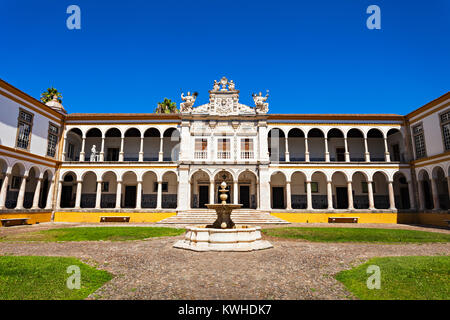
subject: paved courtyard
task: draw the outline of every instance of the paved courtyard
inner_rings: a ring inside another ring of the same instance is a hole
[[[88,242],[0,242],[0,254],[60,256],[72,256],[110,272],[115,276],[111,281],[91,295],[90,298],[109,299],[349,299],[353,298],[333,276],[338,272],[365,261],[371,257],[421,255],[450,255],[450,244],[440,243],[383,245],[385,244],[317,243],[269,238],[275,248],[262,251],[247,253],[220,253],[208,252],[200,253],[171,248],[173,243],[183,236],[177,236],[135,241],[112,242],[108,241]],[[70,224],[42,224],[38,226],[0,228],[0,234],[31,231],[66,226],[75,226]],[[352,227],[373,227],[410,229],[449,233],[450,230],[397,225],[344,225]],[[340,225],[308,224],[307,226],[335,227]]]

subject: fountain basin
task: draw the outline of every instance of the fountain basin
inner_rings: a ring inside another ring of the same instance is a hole
[[[193,226],[191,227],[186,227],[186,232],[183,240],[177,241],[174,245],[175,248],[186,249],[196,251],[250,251],[266,249],[274,247],[267,241],[261,239],[261,227],[255,226],[241,226],[231,229],[226,229],[208,228],[205,226]]]

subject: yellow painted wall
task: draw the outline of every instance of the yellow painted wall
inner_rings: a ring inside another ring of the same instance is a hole
[[[50,222],[52,213],[51,212],[47,212],[31,213],[23,212],[25,213],[0,213],[0,219],[7,219],[24,218],[28,218],[30,219],[26,222],[29,224],[36,224],[37,222],[41,223],[46,222]]]
[[[130,223],[150,223],[159,221],[177,214],[174,212],[135,212],[119,213],[97,212],[75,212],[55,212],[54,218],[54,222],[70,222],[93,223],[99,223],[102,216],[130,216]]]

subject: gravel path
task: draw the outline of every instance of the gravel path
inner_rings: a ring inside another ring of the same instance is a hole
[[[60,256],[73,256],[113,273],[115,277],[92,295],[89,298],[112,299],[347,299],[352,298],[342,285],[333,278],[333,274],[374,257],[383,256],[430,255],[450,255],[450,243],[392,245],[340,243],[314,243],[298,241],[272,240],[273,249],[247,253],[218,253],[208,252],[200,253],[171,248],[173,243],[183,236],[136,241],[112,242],[107,241],[89,242],[4,242],[0,243],[0,254]],[[26,227],[0,228],[0,236],[6,232],[33,231],[45,228],[62,227],[56,224],[48,224],[35,227]],[[441,232],[448,232],[448,230],[432,229]],[[412,227],[416,229],[425,229],[420,227]]]

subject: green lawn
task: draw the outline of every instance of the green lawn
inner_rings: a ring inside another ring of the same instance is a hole
[[[56,257],[26,256],[0,256],[0,300],[36,300],[40,299],[45,300],[64,300],[83,299],[113,278],[108,272],[99,270],[85,264],[74,258]],[[67,267],[73,265],[80,266],[80,289],[69,289],[66,284],[67,280],[74,273],[67,273]]]
[[[421,256],[410,256],[408,257],[395,257],[375,258],[371,259],[366,263],[350,270],[340,272],[336,275],[336,279],[344,284],[347,289],[360,299],[369,300],[450,300],[450,256],[433,256],[429,257]],[[367,275],[366,271],[369,265],[376,265],[380,267],[381,280],[380,289],[368,289],[366,282],[371,273]]]
[[[176,236],[183,233],[185,229],[180,229],[160,227],[76,227],[74,228],[63,228],[51,229],[34,232],[26,232],[18,234],[0,236],[0,241],[94,241],[105,240],[113,241],[136,240],[153,237],[170,236]]]
[[[392,243],[413,243],[436,242],[450,242],[450,234],[412,230],[390,229],[364,228],[341,228],[327,227],[321,228],[299,227],[287,227],[281,228],[262,229],[263,233],[269,236],[294,239],[300,239],[317,242],[369,242]]]

